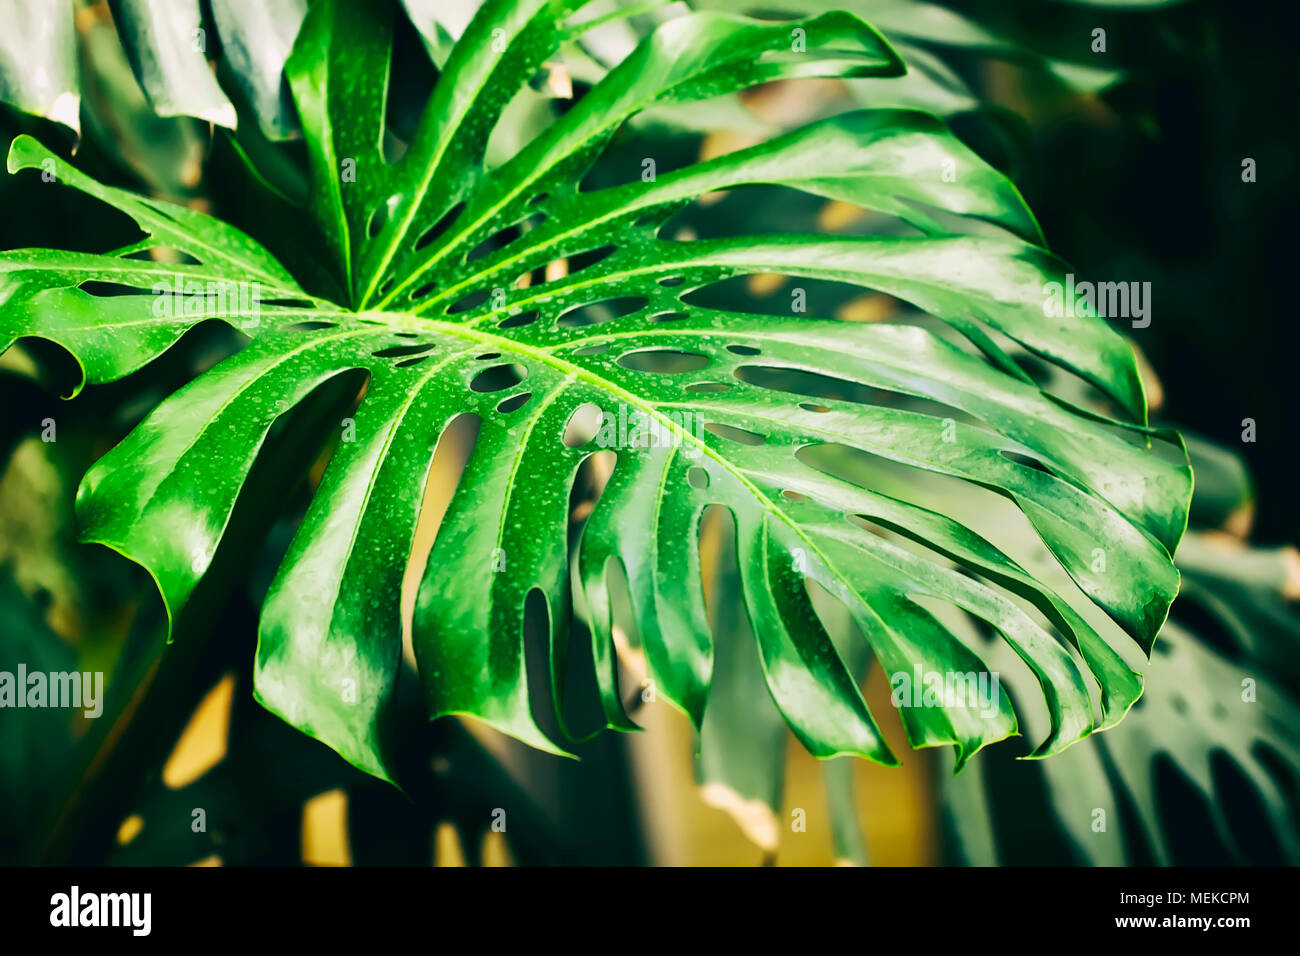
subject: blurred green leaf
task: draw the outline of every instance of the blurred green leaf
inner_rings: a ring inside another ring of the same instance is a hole
[[[0,101],[67,126],[80,135],[80,94],[73,4],[68,0],[49,0],[35,4],[21,0],[0,0],[0,21],[5,27],[0,33]]]
[[[209,40],[203,23],[198,0],[110,0],[113,16],[135,75],[156,111],[163,116],[189,115],[218,125],[235,128],[236,110],[216,81],[207,57]]]
[[[299,130],[290,92],[284,76],[284,67],[307,9],[307,0],[259,0],[255,4],[242,0],[212,0],[212,11],[222,43],[222,54],[231,65],[234,77],[251,106],[263,133],[271,140],[284,140]]]

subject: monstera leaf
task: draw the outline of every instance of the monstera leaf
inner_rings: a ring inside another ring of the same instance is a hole
[[[1137,708],[1120,727],[1037,767],[989,767],[945,783],[945,807],[964,860],[981,865],[1017,862],[1018,842],[1034,845],[1033,861],[1127,866],[1147,859],[1160,864],[1201,862],[1185,856],[1205,841],[1202,827],[1208,825],[1228,858],[1237,863],[1293,863],[1300,855],[1295,816],[1294,782],[1300,769],[1300,709],[1278,670],[1253,654],[1266,639],[1286,643],[1293,659],[1299,619],[1293,607],[1286,607],[1279,589],[1255,580],[1256,570],[1279,557],[1275,551],[1215,546],[1208,535],[1190,535],[1187,545],[1218,552],[1217,579],[1237,584],[1238,591],[1223,587],[1192,627],[1177,620],[1190,599],[1179,600],[1147,670],[1147,688]],[[992,812],[1010,793],[1041,794],[1039,805],[1026,806],[1013,820]],[[1234,629],[1239,618],[1247,618],[1272,602],[1278,604],[1277,618],[1262,620],[1248,642]],[[1047,850],[1041,837],[1019,833],[1020,826],[1031,819],[1039,828],[1048,820],[1061,837]],[[1192,810],[1198,829],[1180,831],[1170,823]],[[1228,644],[1217,650],[1209,635],[1220,628]],[[1250,838],[1261,831],[1271,838],[1264,841]]]
[[[1295,862],[1300,851],[1295,812],[1295,782],[1300,772],[1300,714],[1296,700],[1296,646],[1300,639],[1295,548],[1258,548],[1220,529],[1224,525],[1244,535],[1249,527],[1239,516],[1252,499],[1252,479],[1241,456],[1200,438],[1189,445],[1198,480],[1192,515],[1210,528],[1187,533],[1177,556],[1184,586],[1145,671],[1146,691],[1124,724],[1049,761],[1031,765],[1000,760],[998,753],[981,757],[943,786],[945,811],[961,858],[979,865],[1020,862],[1103,865],[1201,863],[1208,847],[1223,861],[1262,863]],[[987,657],[1017,693],[1032,691],[1029,675],[995,645]],[[1052,569],[1029,565],[1046,578]]]
[[[1148,652],[1179,583],[1170,558],[1184,527],[1191,479],[1178,439],[1150,431],[1131,349],[1098,318],[1045,315],[1043,285],[1064,278],[1014,187],[926,114],[896,110],[849,113],[692,167],[657,171],[652,159],[603,172],[617,186],[582,187],[625,120],[647,107],[697,102],[777,79],[901,75],[904,66],[878,32],[847,12],[777,23],[703,12],[667,21],[512,159],[494,166],[483,160],[497,117],[569,35],[577,0],[485,2],[446,60],[414,137],[395,147],[384,117],[395,8],[352,0],[312,4],[286,67],[310,158],[310,205],[294,226],[321,231],[338,291],[300,282],[254,238],[210,216],[96,183],[28,137],[15,140],[7,162],[109,203],[135,220],[144,238],[107,255],[24,249],[0,257],[1,344],[30,335],[62,344],[94,384],[126,376],[161,354],[197,323],[214,318],[247,334],[248,344],[163,402],[87,474],[76,502],[84,538],[117,549],[153,573],[173,621],[211,565],[258,450],[281,439],[276,420],[359,371],[368,377],[355,411],[330,426],[339,440],[262,608],[254,687],[261,703],[370,773],[392,779],[394,689],[402,653],[402,589],[434,451],[454,419],[477,418],[477,440],[440,526],[414,603],[413,646],[430,717],[466,713],[540,748],[562,750],[531,711],[523,634],[526,604],[541,607],[558,728],[576,606],[588,629],[605,724],[629,729],[618,686],[613,615],[619,578],[628,586],[636,633],[659,693],[701,723],[714,657],[700,578],[698,524],[710,505],[732,513],[741,592],[768,692],[811,753],[894,760],[808,596],[810,580],[841,604],[889,673],[972,674],[986,670],[977,653],[930,613],[934,602],[956,605],[995,627],[1035,675],[1051,725],[1033,753],[1048,755],[1121,718],[1141,691],[1137,672],[1073,607],[969,526],[846,477],[834,460],[853,455],[994,490],[1014,501],[1079,588]],[[668,219],[701,194],[754,185],[778,186],[875,209],[896,224],[878,235],[669,236]],[[729,279],[763,272],[868,287],[912,303],[961,333],[961,346],[921,326],[844,323],[798,313],[753,316],[701,304],[696,296]],[[900,708],[915,746],[956,745],[959,760],[1019,729],[1007,698],[988,706],[950,695]],[[1109,396],[1117,420],[1082,413],[1042,390],[1006,350],[1014,341]],[[575,478],[586,461],[607,448],[617,462],[571,550],[568,527]],[[923,411],[890,404],[897,396],[924,401]],[[580,427],[599,409],[599,433]]]
[[[1047,74],[1064,87],[1076,93],[1099,93],[1124,77],[1120,71],[1102,68],[1081,61],[1087,58],[1055,59],[951,8],[922,0],[859,0],[852,8],[870,21],[901,51],[914,71],[910,83],[902,88],[910,106],[916,97],[952,108],[960,101],[953,96],[959,83],[942,63],[937,62],[926,51],[964,51],[1007,61]],[[691,0],[692,6],[701,9],[721,9],[739,12],[763,11],[787,16],[837,8],[836,0]],[[897,102],[877,84],[853,82],[849,84],[856,96],[890,96],[890,106]],[[1153,0],[1113,0],[1128,6],[1153,5]]]
[[[209,43],[209,26],[198,0],[111,0],[112,18],[135,77],[154,110],[161,116],[193,116],[232,129],[237,123],[236,109],[214,76],[208,56],[216,54],[216,34]],[[79,110],[82,88],[78,67],[76,14],[81,0],[56,0],[39,6],[6,0],[0,6],[10,27],[0,48],[0,101],[62,123],[80,134]],[[280,139],[294,130],[292,111],[282,94],[284,61],[306,11],[306,0],[271,0],[255,5],[226,0],[213,0],[212,15],[234,80],[267,134]],[[101,11],[86,10],[87,24],[101,20]]]

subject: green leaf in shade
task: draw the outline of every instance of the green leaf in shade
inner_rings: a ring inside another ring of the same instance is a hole
[[[212,0],[212,12],[221,40],[223,56],[230,63],[235,81],[239,84],[257,119],[262,132],[271,140],[286,139],[298,129],[291,96],[284,75],[284,66],[307,10],[307,0],[265,0],[252,4],[238,0]]]
[[[7,700],[4,720],[0,722],[0,770],[7,785],[0,792],[0,860],[10,865],[25,858],[21,851],[31,838],[30,821],[37,818],[50,801],[57,798],[58,782],[66,771],[73,748],[73,721],[65,710],[49,707],[19,707]],[[74,648],[51,630],[39,608],[21,591],[8,565],[0,565],[0,670],[6,674],[9,695],[13,693],[19,664],[29,673],[80,673],[80,662]],[[25,696],[28,687],[17,684],[16,693]]]
[[[1042,791],[1052,820],[1077,860],[1092,865],[1129,865],[1140,860],[1136,848],[1144,846],[1158,864],[1167,865],[1182,859],[1168,827],[1171,792],[1156,785],[1158,764],[1167,762],[1189,786],[1222,844],[1237,860],[1245,860],[1238,836],[1246,806],[1237,792],[1230,801],[1223,788],[1222,762],[1230,764],[1241,776],[1284,860],[1300,860],[1300,839],[1279,774],[1295,773],[1300,764],[1300,707],[1284,683],[1295,675],[1294,656],[1300,617],[1285,598],[1284,556],[1279,550],[1223,546],[1220,535],[1189,534],[1178,557],[1189,592],[1180,599],[1145,670],[1145,692],[1123,724],[1049,761],[991,772],[974,762],[982,774],[965,774],[944,784],[946,811],[964,859],[979,865],[1006,861],[1006,847],[1019,837],[1004,817],[1000,830],[990,809],[1005,798],[1003,787],[1026,793]],[[1032,689],[1012,665],[998,667],[1015,693]],[[1204,608],[1195,625],[1179,623],[1179,611],[1194,603]],[[1217,649],[1210,629],[1222,628],[1231,645]],[[1007,657],[999,648],[990,655],[996,661]]]

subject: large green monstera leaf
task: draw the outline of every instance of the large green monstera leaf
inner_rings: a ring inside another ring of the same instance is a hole
[[[4,347],[22,336],[54,340],[78,359],[90,384],[121,378],[160,355],[198,322],[216,318],[248,335],[248,344],[163,402],[87,474],[76,503],[84,534],[149,568],[174,620],[211,564],[250,468],[281,418],[330,381],[364,371],[365,391],[349,418],[262,608],[254,683],[260,702],[366,771],[392,779],[392,710],[402,657],[402,589],[434,451],[454,419],[476,416],[478,436],[435,540],[415,603],[412,640],[430,716],[468,714],[540,748],[563,750],[531,712],[522,625],[531,595],[544,598],[553,704],[559,705],[572,633],[589,634],[605,724],[630,729],[618,686],[614,614],[624,582],[656,692],[701,722],[714,654],[700,577],[699,522],[710,505],[732,514],[741,591],[771,699],[810,752],[895,761],[809,598],[809,580],[840,602],[889,674],[979,674],[986,665],[925,606],[948,602],[988,622],[1034,672],[1052,725],[1033,753],[1044,756],[1120,719],[1140,694],[1141,678],[1072,606],[971,528],[909,500],[848,479],[833,458],[852,454],[996,490],[1017,504],[1076,585],[1148,652],[1179,583],[1170,556],[1184,528],[1191,479],[1177,439],[1151,433],[1131,349],[1099,318],[1047,316],[1043,286],[1065,278],[1014,187],[926,114],[892,109],[849,113],[685,169],[655,170],[652,156],[611,171],[605,149],[627,118],[646,108],[694,103],[781,78],[900,76],[906,68],[876,31],[847,12],[778,24],[717,12],[667,21],[512,159],[492,167],[483,158],[498,116],[559,46],[582,30],[577,0],[489,0],[448,55],[414,137],[395,145],[384,115],[396,7],[357,0],[321,0],[311,6],[286,67],[309,155],[310,201],[298,225],[322,234],[338,292],[304,286],[256,240],[211,216],[97,184],[28,137],[10,147],[9,170],[31,169],[119,208],[144,231],[138,244],[104,255],[25,249],[0,256],[0,324]],[[895,225],[876,234],[668,238],[667,221],[699,195],[753,185],[777,186],[874,209]],[[763,273],[868,287],[913,304],[961,334],[948,338],[924,327],[743,314],[700,304],[694,294],[731,278]],[[981,703],[951,694],[903,703],[900,715],[915,746],[955,745],[960,759],[1019,730],[1009,699]],[[1107,395],[1120,422],[1082,413],[1042,390],[1008,351],[1013,341]],[[602,449],[617,458],[599,500],[572,543],[568,531],[575,476]],[[598,160],[615,186],[582,188]],[[576,426],[595,408],[604,414],[596,435]]]

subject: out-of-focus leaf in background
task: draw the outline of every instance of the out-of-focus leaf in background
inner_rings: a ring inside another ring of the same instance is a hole
[[[0,32],[0,102],[10,103],[19,109],[64,124],[80,135],[80,92],[73,4],[65,0],[31,3],[24,0],[1,0],[0,5],[0,22],[5,26]]]
[[[207,59],[209,38],[204,28],[198,0],[110,0],[113,15],[133,70],[155,110],[162,116],[189,115],[218,125],[234,128],[236,121],[235,109],[218,84]]]
[[[296,113],[284,74],[284,66],[307,10],[307,0],[260,0],[256,4],[240,0],[212,0],[212,12],[220,35],[223,56],[230,64],[235,80],[247,99],[265,135],[272,140],[284,139],[299,131]]]

